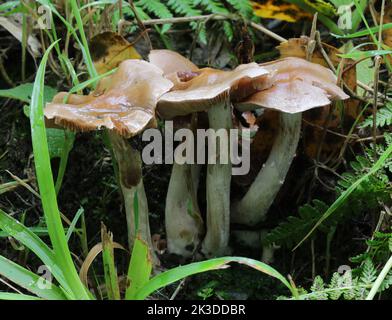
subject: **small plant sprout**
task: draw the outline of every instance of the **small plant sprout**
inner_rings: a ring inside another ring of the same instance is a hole
[[[45,109],[46,118],[53,121],[57,125],[76,131],[91,131],[106,128],[108,131],[114,154],[117,161],[121,188],[124,199],[128,229],[130,249],[132,248],[134,240],[137,234],[152,248],[148,214],[148,205],[144,189],[142,175],[142,164],[139,151],[130,145],[126,139],[134,137],[142,133],[147,128],[156,126],[155,109],[158,98],[172,87],[172,83],[163,77],[162,72],[159,68],[145,61],[137,60],[126,60],[120,64],[117,71],[112,75],[104,79],[98,84],[99,90],[87,96],[76,95],[72,94],[68,96],[68,104],[62,103],[62,99],[68,94],[64,93],[59,93]]]
[[[199,112],[208,111],[209,127],[216,132],[215,138],[208,142],[216,145],[220,139],[221,148],[223,143],[228,141],[228,132],[232,127],[232,117],[231,100],[238,101],[269,86],[269,72],[255,63],[242,65],[231,71],[224,71],[208,68],[201,69],[190,72],[179,72],[170,76],[174,83],[174,88],[159,99],[157,108],[158,114],[166,120]],[[232,169],[228,147],[225,151],[219,150],[215,155],[215,159],[209,159],[207,173],[207,214],[206,233],[201,250],[204,255],[208,257],[219,256],[225,254],[228,248],[230,224],[230,188]],[[176,220],[170,223],[177,225]]]
[[[267,161],[242,199],[232,205],[232,222],[248,225],[254,225],[263,220],[282,185],[296,152],[301,129],[302,112],[310,109],[329,105],[334,100],[341,100],[349,98],[336,84],[337,80],[335,75],[328,69],[300,58],[287,58],[260,65],[274,75],[271,88],[259,92],[239,103],[234,106],[241,111],[246,111],[263,108],[281,111],[279,131]]]

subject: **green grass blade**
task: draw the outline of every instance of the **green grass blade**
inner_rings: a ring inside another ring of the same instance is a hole
[[[136,293],[144,287],[149,281],[151,275],[152,265],[152,259],[149,250],[148,245],[144,241],[137,237],[135,240],[128,272],[128,279],[130,284],[126,291],[126,295],[125,296],[126,300],[132,300],[137,299]]]
[[[45,218],[57,263],[62,270],[66,270],[65,276],[68,283],[68,286],[72,288],[73,293],[77,299],[89,299],[90,295],[80,280],[76,270],[69,250],[59,212],[52,173],[44,120],[43,107],[43,101],[44,79],[46,65],[50,51],[55,46],[54,42],[47,50],[41,62],[37,72],[32,94],[30,116],[32,141],[36,172]]]
[[[0,195],[11,191],[21,186],[21,183],[17,181],[12,181],[0,185]],[[28,180],[24,180],[24,182],[28,182]]]
[[[85,41],[81,41],[78,36],[74,27],[60,14],[52,3],[48,0],[37,0],[37,2],[48,7],[51,11],[53,13],[61,20],[66,27],[67,29],[73,36],[77,42],[82,52],[85,63],[89,72],[90,77],[95,77],[97,74],[94,67],[88,47],[87,41],[85,38]],[[83,24],[81,24],[81,25],[82,29],[80,30],[84,35]],[[80,15],[79,10],[76,10],[76,11],[80,18]],[[77,3],[76,6],[77,8]]]
[[[0,255],[0,275],[1,275],[32,293],[42,298],[52,300],[64,300],[65,297],[61,289],[56,286],[52,284],[50,288],[40,286],[42,280],[41,277]]]
[[[387,160],[388,160],[392,153],[392,144],[381,156],[378,160],[369,171],[369,172],[364,175],[356,181],[345,191],[341,194],[338,198],[328,209],[315,225],[301,241],[295,246],[293,250],[297,249],[325,220],[339,208],[341,207],[346,200],[351,194],[353,192],[359,187],[359,185],[382,168]]]
[[[77,222],[78,222],[80,217],[84,214],[84,209],[82,208],[80,208],[75,215],[67,232],[66,235],[67,242],[68,242],[72,234],[75,230]]]
[[[70,1],[72,12],[76,20],[83,47],[81,48],[84,48],[83,53],[85,61],[90,77],[94,77],[97,76],[97,73],[93,63],[89,49],[88,43],[84,30],[83,22],[80,14],[80,10],[79,8],[76,0],[70,0]]]
[[[335,22],[328,17],[320,13],[318,15],[318,20],[319,20],[332,32],[339,35],[343,35],[343,31],[339,28]],[[285,0],[285,1],[296,5],[302,9],[303,10],[308,12],[312,14],[314,14],[317,10],[306,4],[306,2],[302,0]]]
[[[367,36],[371,34],[373,34],[373,35],[378,33],[380,29],[380,27],[376,26],[377,27],[372,27],[368,29],[361,30],[357,32],[345,35],[339,35],[331,34],[335,37],[341,39],[350,39]],[[392,23],[387,23],[382,26],[382,29],[383,31],[388,30],[392,28]]]
[[[367,300],[373,300],[376,294],[380,288],[383,282],[387,276],[389,272],[392,268],[392,255],[388,260],[373,285],[366,299]]]
[[[294,290],[284,276],[273,268],[262,262],[247,258],[237,257],[222,257],[201,262],[197,262],[171,269],[154,277],[138,290],[134,296],[135,299],[140,300],[147,298],[150,294],[159,289],[186,277],[200,273],[229,267],[229,263],[235,262],[246,265],[279,280],[295,295]]]
[[[108,300],[120,300],[120,293],[118,281],[117,271],[115,267],[114,258],[114,254],[113,237],[111,233],[107,231],[106,227],[103,224],[101,229],[102,245],[102,255],[104,270],[104,274],[105,282],[108,294]]]
[[[72,88],[71,89],[69,92],[69,94],[70,94],[81,91],[82,90],[92,85],[97,82],[97,81],[110,75],[111,75],[116,72],[118,68],[115,68],[103,74],[99,75],[98,75],[83,82],[78,84]],[[67,98],[68,94],[66,97]]]
[[[338,54],[338,56],[342,58],[358,60],[360,59],[369,58],[377,56],[381,56],[388,55],[392,54],[392,51],[390,50],[370,50],[366,51],[355,51],[351,53],[343,54]]]
[[[13,301],[20,300],[24,301],[29,300],[42,300],[41,298],[34,296],[24,294],[12,293],[4,292],[0,292],[0,300],[15,300]]]
[[[38,256],[44,264],[50,267],[52,273],[56,279],[62,286],[68,290],[71,290],[67,287],[67,283],[63,273],[56,264],[56,259],[52,250],[35,234],[28,228],[26,227],[17,220],[13,218],[0,209],[0,229],[4,230],[9,236],[11,236],[28,248]]]

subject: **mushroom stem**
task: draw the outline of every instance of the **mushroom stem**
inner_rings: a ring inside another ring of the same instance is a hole
[[[296,152],[300,136],[302,113],[293,114],[281,113],[281,122],[278,135],[276,138],[268,159],[245,195],[239,202],[233,204],[232,211],[232,222],[247,225],[254,225],[263,220],[281,187],[284,181]]]
[[[123,197],[125,208],[128,233],[128,240],[129,248],[132,250],[135,238],[138,236],[143,240],[148,243],[155,264],[159,266],[159,261],[155,254],[152,244],[149,223],[149,217],[148,204],[144,188],[142,176],[142,164],[140,152],[132,147],[125,139],[114,132],[109,131],[109,135],[113,150],[118,166],[120,185]],[[136,209],[135,196],[137,199],[137,211],[134,210]]]
[[[166,231],[168,251],[186,258],[192,256],[199,244],[201,236],[203,232],[203,222],[200,213],[197,201],[197,189],[199,181],[200,166],[193,164],[182,164],[174,163],[168,189],[165,212]]]
[[[202,246],[202,252],[206,257],[212,257],[227,254],[230,228],[230,194],[231,172],[230,149],[223,150],[222,145],[222,139],[220,139],[220,148],[217,148],[214,157],[216,156],[216,163],[211,164],[209,160],[207,168],[206,186],[207,200],[207,231]],[[224,129],[227,135],[227,146],[230,147],[229,136],[229,131],[232,127],[231,107],[230,100],[226,100],[208,110],[209,127],[215,130],[216,136],[215,138],[216,146],[218,146],[218,139],[219,135],[217,130]],[[226,164],[221,161],[226,155],[228,162]]]

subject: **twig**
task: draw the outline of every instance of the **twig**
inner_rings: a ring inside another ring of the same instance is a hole
[[[4,67],[2,55],[0,53],[0,73],[6,82],[6,83],[12,87],[15,87],[15,84],[9,76],[5,68]]]
[[[174,292],[171,296],[169,300],[174,300],[175,298],[176,297],[183,286],[184,285],[187,278],[184,278],[184,280],[183,278],[177,287]]]
[[[370,87],[367,85],[359,81],[357,81],[358,86],[367,91],[373,95],[374,95],[375,90]],[[386,101],[391,102],[392,102],[392,98],[384,96],[383,94],[378,92],[378,97],[380,98],[384,98]]]
[[[382,0],[381,10],[380,17],[380,25],[378,39],[378,50],[381,50],[382,39],[383,27],[382,29],[383,25],[385,10],[385,0]]]
[[[145,28],[146,23],[143,21],[141,19],[138,14],[134,4],[133,0],[129,0],[129,3],[132,10],[134,14],[136,20],[139,27],[143,32],[146,31],[146,26]],[[146,40],[149,44],[150,49],[152,50],[152,43],[150,38],[147,31],[147,33],[145,33],[145,38]]]
[[[260,25],[253,22],[252,23],[251,21],[250,26],[259,31],[262,32],[280,42],[285,42],[288,40],[278,35],[264,27]]]
[[[314,15],[312,23],[311,31],[308,43],[307,42],[306,55],[306,60],[311,61],[312,59],[313,53],[315,49],[316,45],[316,39],[315,41],[317,30],[317,23],[318,15],[317,11]]]
[[[336,132],[327,128],[326,131],[331,134],[341,137],[341,138],[350,139],[356,140],[358,137],[359,136],[355,135],[350,136]],[[310,122],[305,119],[302,119],[302,121],[308,125],[312,126],[318,129],[323,130],[326,128],[324,127]]]
[[[373,113],[373,139],[375,155],[377,154],[376,151],[376,146],[377,138],[376,140],[377,132],[377,121],[376,123],[377,117],[377,113],[378,107],[377,109],[378,98],[378,94],[374,94]],[[380,55],[375,57],[374,78],[374,93],[378,92],[379,84],[379,71],[382,59]]]
[[[143,20],[142,22],[144,26],[151,25],[170,24],[191,22],[207,20],[238,20],[240,17],[233,15],[213,14],[208,15],[204,15],[187,17],[178,17],[162,19],[155,19]],[[288,40],[284,38],[262,26],[253,22],[250,22],[250,26],[258,31],[262,32],[280,42],[284,42]],[[131,24],[139,24],[139,22],[135,23],[128,23]]]

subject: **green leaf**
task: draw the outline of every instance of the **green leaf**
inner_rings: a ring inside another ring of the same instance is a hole
[[[25,83],[27,84],[22,84],[14,88],[8,89],[0,90],[0,97],[8,98],[22,101],[28,103],[30,103],[31,98],[34,85],[33,83]],[[45,102],[51,101],[57,92],[57,90],[49,86],[45,86],[45,90],[44,101]]]
[[[66,144],[65,130],[52,128],[47,128],[46,130],[47,134],[47,138],[49,151],[50,158],[61,158],[62,155],[64,151],[64,148],[67,148],[69,152],[72,148],[73,144],[73,142],[71,146],[67,145]]]
[[[147,284],[149,280],[151,275],[152,265],[152,260],[148,245],[144,241],[137,237],[135,240],[128,272],[128,277],[129,285],[126,291],[126,295],[125,296],[126,300],[132,300],[137,299],[137,292],[141,289]]]
[[[20,1],[7,1],[6,3],[0,4],[0,13],[2,13],[6,11],[10,10],[14,8],[20,4]]]
[[[62,286],[68,290],[70,290],[67,285],[64,275],[61,269],[59,269],[56,263],[56,259],[52,250],[34,233],[30,229],[26,227],[18,221],[10,216],[0,209],[0,229],[4,230],[8,235],[13,237],[37,255],[45,265],[49,266],[53,275]]]
[[[379,109],[378,110],[376,116],[376,126],[381,128],[387,126],[392,125],[392,103],[388,103],[383,107]],[[372,127],[373,125],[373,116],[370,116],[366,119],[365,119],[361,125],[362,128],[368,127]]]
[[[61,289],[56,286],[52,284],[50,288],[44,287],[41,284],[42,280],[41,277],[13,262],[0,255],[0,275],[1,275],[20,286],[42,298],[52,300],[64,300],[65,297]]]
[[[342,39],[350,39],[367,36],[371,34],[378,34],[380,27],[378,26],[367,29],[365,29],[360,31],[345,35],[333,34],[332,35],[337,38]],[[388,30],[392,28],[392,23],[387,23],[382,26],[382,29],[383,31]]]
[[[33,149],[37,179],[46,222],[57,263],[58,263],[60,268],[67,271],[65,275],[68,285],[72,290],[72,292],[77,299],[90,299],[91,296],[80,280],[74,264],[71,255],[66,239],[64,230],[59,212],[53,180],[45,126],[43,109],[44,101],[44,78],[46,65],[50,51],[56,45],[55,41],[46,51],[44,56],[37,71],[33,92],[32,93],[30,118]]]
[[[156,276],[149,281],[136,292],[134,298],[140,300],[147,298],[152,293],[157,290],[166,286],[189,276],[208,271],[223,269],[229,267],[229,263],[234,262],[246,265],[250,267],[266,274],[279,280],[291,291],[293,295],[296,295],[295,289],[293,289],[285,277],[273,268],[262,262],[247,258],[237,257],[224,257],[193,263],[171,269]]]
[[[392,145],[390,145],[380,157],[376,163],[372,166],[368,172],[359,178],[348,187],[328,209],[313,227],[301,241],[295,246],[294,250],[300,246],[318,227],[338,209],[344,204],[347,199],[361,184],[375,174],[382,168],[383,168],[385,164],[391,156],[392,152]]]
[[[366,60],[359,62],[356,67],[357,75],[357,80],[367,85],[369,85],[373,82],[374,78],[374,65],[372,59],[366,59]],[[363,95],[365,92],[364,88],[358,87],[357,90],[358,90],[358,94]]]
[[[0,300],[14,300],[12,301],[20,300],[24,301],[29,300],[42,300],[41,298],[34,296],[24,294],[12,293],[4,292],[0,292]]]
[[[339,57],[344,58],[348,58],[356,60],[373,57],[376,56],[381,56],[385,55],[392,54],[392,50],[370,50],[368,51],[355,51],[351,53],[343,54],[338,54]]]
[[[107,290],[108,298],[110,300],[120,300],[120,293],[118,281],[117,271],[115,267],[114,256],[113,235],[107,231],[106,227],[102,224],[101,230],[102,246],[102,254],[104,270],[104,274],[105,282]]]

